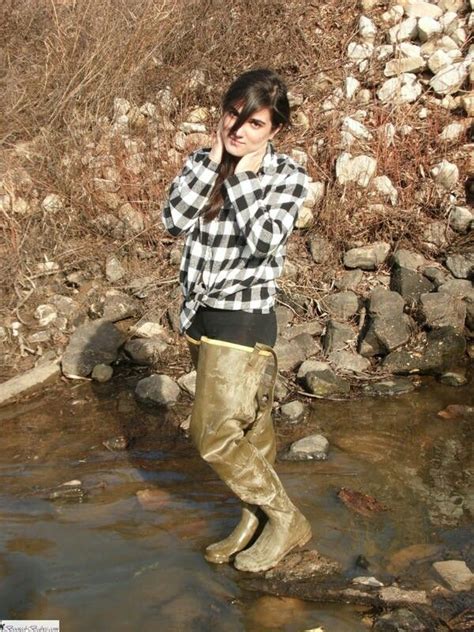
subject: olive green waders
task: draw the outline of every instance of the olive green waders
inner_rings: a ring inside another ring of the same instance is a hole
[[[262,571],[273,567],[292,549],[307,542],[311,535],[310,525],[288,497],[265,452],[272,462],[275,457],[275,442],[271,420],[272,395],[263,407],[259,395],[263,373],[268,360],[275,352],[270,348],[260,344],[253,348],[201,337],[197,370],[196,393],[190,428],[191,438],[202,457],[245,504],[240,523],[229,537],[207,549],[206,558],[214,562],[228,561],[229,557],[246,546],[256,531],[258,523],[254,507],[260,507],[267,516],[268,521],[261,535],[252,547],[238,554],[234,565],[241,570]]]

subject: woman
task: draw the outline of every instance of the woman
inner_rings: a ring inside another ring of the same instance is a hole
[[[163,215],[164,225],[172,235],[187,234],[179,273],[184,299],[180,320],[181,328],[186,335],[197,372],[196,393],[190,427],[192,440],[202,456],[243,503],[241,520],[229,537],[206,548],[205,559],[215,563],[227,562],[235,554],[235,568],[256,572],[272,568],[292,549],[307,542],[312,535],[309,523],[289,499],[273,467],[276,449],[271,413],[277,365],[273,348],[277,333],[274,309],[276,282],[282,271],[286,244],[307,191],[307,178],[304,170],[286,155],[276,153],[270,142],[289,121],[289,106],[285,84],[273,71],[262,69],[245,72],[233,82],[223,99],[222,116],[211,149],[198,150],[189,157],[180,175],[173,181]],[[268,359],[274,360],[272,384],[266,399],[262,379]],[[260,509],[268,519],[255,544],[245,549],[258,529]]]

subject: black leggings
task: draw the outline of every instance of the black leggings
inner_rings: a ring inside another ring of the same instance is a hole
[[[258,343],[262,343],[274,347],[277,335],[277,325],[276,316],[274,310],[267,314],[256,312],[248,312],[233,310],[227,310],[204,307],[199,307],[190,327],[186,330],[186,334],[196,340],[200,340],[201,336],[251,347]]]

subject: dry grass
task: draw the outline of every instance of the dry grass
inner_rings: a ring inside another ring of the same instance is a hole
[[[328,237],[335,245],[333,265],[339,262],[347,243],[387,239],[394,245],[416,243],[423,224],[444,214],[447,201],[426,184],[430,166],[450,149],[437,144],[435,136],[450,117],[444,110],[432,110],[428,133],[417,117],[417,104],[390,110],[371,102],[366,123],[377,138],[370,146],[354,145],[354,153],[367,151],[379,159],[379,172],[388,175],[400,192],[400,206],[370,209],[367,191],[338,185],[334,177],[334,163],[341,150],[339,112],[326,117],[320,104],[349,72],[343,67],[345,50],[356,32],[358,2],[302,2],[298,0],[234,0],[85,0],[3,0],[0,7],[1,73],[0,81],[1,195],[10,195],[10,202],[25,200],[29,208],[25,213],[6,207],[0,219],[0,238],[2,307],[6,315],[19,305],[18,318],[27,319],[26,307],[37,305],[44,291],[51,289],[50,277],[38,276],[38,263],[53,259],[64,273],[78,268],[99,276],[106,254],[116,251],[127,258],[130,270],[171,280],[177,273],[168,258],[171,242],[165,240],[158,221],[160,205],[169,182],[185,155],[175,150],[175,131],[157,123],[137,121],[130,134],[144,160],[138,171],[130,167],[127,143],[111,131],[114,97],[123,97],[138,107],[147,101],[157,103],[156,93],[169,85],[177,101],[169,119],[176,126],[193,106],[217,107],[224,87],[242,70],[258,66],[270,66],[283,74],[293,92],[305,95],[301,108],[311,121],[309,130],[296,126],[279,139],[279,148],[285,151],[297,146],[308,151],[310,175],[327,183],[327,193],[313,228],[294,237],[295,252],[303,252],[306,237],[315,231]],[[114,192],[120,204],[128,202],[143,214],[145,229],[136,237],[119,236],[96,220],[117,214],[97,188],[95,179],[107,180],[112,169],[119,184]],[[396,146],[388,151],[379,129],[388,120],[397,126],[411,124],[414,134],[396,140]],[[58,193],[65,203],[59,213],[46,213],[40,204],[47,193]],[[301,279],[314,285],[307,292],[312,297],[326,271],[316,266]],[[361,79],[374,94],[380,69],[376,63]],[[174,289],[172,285],[162,285],[155,294],[155,303],[166,306]],[[198,69],[205,80],[193,86],[189,80]],[[323,148],[315,153],[312,146],[321,139]],[[56,292],[61,290],[62,277],[54,280]],[[358,107],[346,102],[347,115]],[[151,259],[143,259],[143,252],[154,253]]]

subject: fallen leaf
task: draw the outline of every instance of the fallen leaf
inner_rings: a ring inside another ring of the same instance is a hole
[[[355,490],[352,490],[348,488],[342,487],[337,494],[340,499],[346,506],[360,514],[365,516],[369,516],[373,513],[387,510],[387,507],[382,504],[378,501],[374,497]]]

